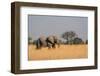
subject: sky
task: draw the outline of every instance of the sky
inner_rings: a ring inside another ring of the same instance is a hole
[[[87,36],[88,38],[88,17],[82,17],[68,16],[54,16],[50,15],[52,16],[48,15],[28,15],[28,36],[32,38],[32,40],[35,40],[41,36],[45,36],[46,37],[50,35],[55,35],[59,37],[61,37],[62,34],[67,31],[73,31],[77,34],[79,38],[83,39],[84,41],[88,39]]]

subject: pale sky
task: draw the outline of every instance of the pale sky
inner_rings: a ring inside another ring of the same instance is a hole
[[[81,17],[67,16],[52,16],[48,15],[50,16],[42,15],[29,15],[28,18],[28,35],[30,38],[31,36],[33,40],[36,40],[38,38],[42,35],[42,36],[46,36],[46,37],[50,35],[55,35],[60,36],[66,31],[74,31],[78,36],[78,37],[83,39],[84,40],[89,39],[87,38],[88,36],[88,17]]]

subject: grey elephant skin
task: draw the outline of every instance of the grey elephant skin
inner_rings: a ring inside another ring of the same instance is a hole
[[[46,37],[41,37],[37,39],[35,45],[36,43],[36,49],[41,49],[42,47],[55,48],[56,48],[56,46],[57,44],[59,48],[60,46],[60,41],[57,36],[47,36],[49,37],[44,38]]]

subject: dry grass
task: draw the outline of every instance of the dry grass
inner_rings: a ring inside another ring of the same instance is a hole
[[[85,45],[61,45],[58,49],[58,47],[54,49],[53,48],[51,49],[46,48],[48,47],[44,48],[38,50],[34,48],[36,48],[35,45],[29,45],[28,56],[28,60],[47,60],[62,59],[74,59],[78,58],[76,59],[83,58],[87,58],[88,56],[88,49],[87,45],[83,44]]]

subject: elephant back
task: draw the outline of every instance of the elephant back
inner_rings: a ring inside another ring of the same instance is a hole
[[[46,46],[47,45],[46,40],[47,39],[43,36],[42,35],[39,39],[42,45],[42,46]]]

